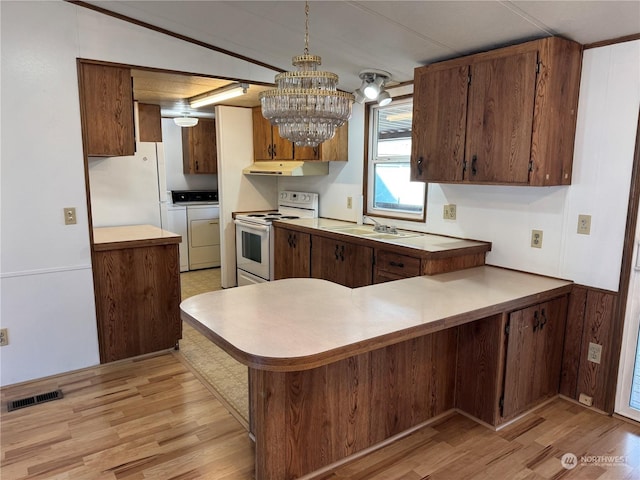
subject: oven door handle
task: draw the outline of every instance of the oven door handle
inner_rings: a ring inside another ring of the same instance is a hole
[[[262,232],[269,232],[270,226],[259,225],[242,221],[243,220],[237,220],[237,219],[233,221],[237,225],[247,229]]]

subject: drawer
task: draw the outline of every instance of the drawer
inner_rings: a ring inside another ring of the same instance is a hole
[[[379,249],[376,254],[376,269],[397,275],[401,277],[411,277],[421,275],[421,262],[420,258],[413,257]]]

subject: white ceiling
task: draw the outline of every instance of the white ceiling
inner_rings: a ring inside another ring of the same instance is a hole
[[[553,35],[563,36],[584,44],[640,33],[640,0],[620,1],[314,1],[310,2],[310,53],[322,56],[324,69],[337,73],[340,77],[339,89],[352,91],[360,85],[359,71],[369,68],[385,70],[391,73],[393,82],[411,81],[416,66],[525,40]],[[86,2],[110,10],[268,64],[283,70],[292,70],[291,57],[302,53],[304,45],[304,1],[126,1],[110,0]]]

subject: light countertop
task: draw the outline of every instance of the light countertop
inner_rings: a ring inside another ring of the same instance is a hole
[[[568,293],[572,282],[490,266],[484,266],[431,276],[415,277],[353,289],[319,279],[288,279],[200,294],[181,302],[182,318],[241,362],[254,368],[269,370],[292,371],[312,368],[354,355],[502,312],[516,309]]]
[[[441,252],[464,248],[490,246],[490,242],[475,241],[420,232],[411,232],[417,234],[417,236],[379,239],[370,239],[378,242],[382,242],[412,248],[429,252]],[[322,232],[340,233],[346,235],[346,233],[329,230],[334,227],[359,226],[352,222],[322,218],[302,218],[293,220],[279,220],[278,223],[302,227],[312,229],[316,229]],[[358,235],[348,235],[357,238],[368,238]],[[408,230],[399,229],[404,232]]]
[[[93,228],[93,244],[94,250],[99,251],[146,246],[181,243],[181,235],[150,225],[134,225],[132,226],[103,227]]]

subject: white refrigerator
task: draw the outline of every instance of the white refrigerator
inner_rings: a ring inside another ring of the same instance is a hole
[[[148,224],[167,229],[167,197],[165,164],[163,144],[151,142],[137,142],[137,152],[133,156],[117,157],[88,157],[92,220],[94,227],[101,227]]]

